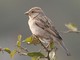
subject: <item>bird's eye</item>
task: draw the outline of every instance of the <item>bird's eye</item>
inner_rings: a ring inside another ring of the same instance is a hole
[[[34,11],[31,12],[34,13]]]

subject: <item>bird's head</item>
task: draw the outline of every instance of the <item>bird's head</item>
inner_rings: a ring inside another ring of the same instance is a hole
[[[28,11],[23,14],[27,15],[31,17],[34,17],[40,14],[43,14],[43,12],[41,8],[39,7],[34,7],[32,8]]]

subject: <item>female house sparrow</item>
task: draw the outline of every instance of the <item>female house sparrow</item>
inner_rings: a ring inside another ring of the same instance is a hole
[[[70,55],[70,53],[69,53],[67,48],[65,46],[62,39],[57,31],[53,25],[51,20],[47,17],[46,16],[43,11],[40,7],[34,7],[29,10],[30,11],[25,12],[25,15],[28,15],[29,17],[28,23],[31,31],[32,33],[33,34],[37,36],[38,36],[41,41],[41,42],[48,43],[52,40],[55,42],[57,42],[57,44],[58,44],[62,47],[63,47],[69,57]]]

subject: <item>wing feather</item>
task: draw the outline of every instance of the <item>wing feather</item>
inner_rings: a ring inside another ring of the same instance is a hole
[[[45,16],[44,15],[42,19],[42,16],[40,19],[39,17],[35,24],[44,30],[51,34],[55,37],[59,39],[59,40],[63,40],[62,39],[59,34],[55,28],[51,23],[50,21],[52,20],[49,19]]]

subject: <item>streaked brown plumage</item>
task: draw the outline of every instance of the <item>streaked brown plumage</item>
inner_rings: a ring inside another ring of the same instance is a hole
[[[33,34],[39,37],[40,40],[45,43],[49,43],[52,39],[53,40],[63,47],[65,50],[68,56],[71,54],[69,53],[67,48],[65,46],[62,39],[57,31],[53,25],[52,21],[48,18],[46,16],[43,11],[40,7],[34,7],[32,8],[28,11],[24,13],[29,16],[29,21],[28,22],[30,29],[32,33]]]

